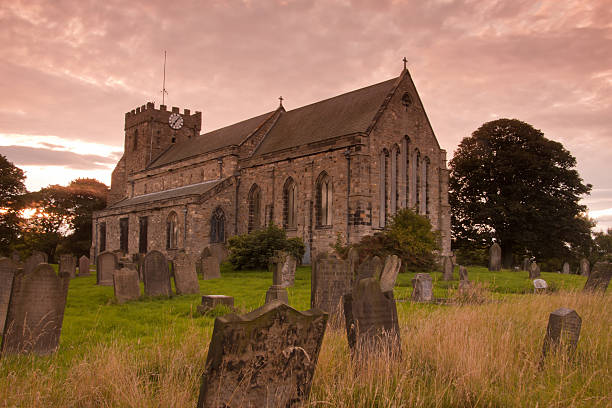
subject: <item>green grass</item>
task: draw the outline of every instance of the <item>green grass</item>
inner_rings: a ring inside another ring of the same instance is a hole
[[[533,286],[526,272],[503,271],[490,273],[486,268],[469,267],[470,281],[487,283],[496,302],[488,305],[458,306],[412,303],[405,300],[410,298],[412,273],[400,273],[395,291],[405,356],[404,360],[389,362],[374,360],[367,374],[355,373],[347,356],[346,335],[342,329],[328,329],[318,366],[311,401],[326,400],[322,406],[533,406],[536,400],[541,406],[605,406],[612,403],[610,341],[611,305],[609,293],[602,298],[577,293],[585,283],[585,277],[542,272],[542,276],[556,292],[551,295],[533,295]],[[97,286],[93,275],[73,279],[70,284],[59,351],[51,357],[11,356],[0,359],[0,406],[193,406],[197,398],[199,379],[203,369],[214,320],[214,316],[200,316],[196,310],[200,295],[147,298],[120,305],[115,302],[112,287]],[[562,305],[575,307],[585,320],[579,348],[585,367],[556,365],[543,375],[535,369],[549,312]],[[247,312],[263,305],[266,292],[272,281],[271,273],[263,271],[236,272],[223,263],[220,279],[200,281],[200,293],[231,295],[239,312]],[[310,267],[299,267],[294,286],[288,290],[291,307],[304,311],[310,307]],[[459,281],[443,282],[441,273],[434,271],[434,295],[439,298],[451,297]],[[518,393],[510,389],[515,381],[529,381],[536,391],[522,388]],[[476,354],[471,360],[462,354],[472,349]],[[506,355],[501,363],[495,360],[500,353]],[[505,344],[503,351],[489,347]],[[468,327],[470,336],[461,335]]]

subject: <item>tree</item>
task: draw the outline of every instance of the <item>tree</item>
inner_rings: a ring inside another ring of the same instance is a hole
[[[608,228],[606,232],[600,231],[594,233],[594,249],[592,259],[594,261],[603,261],[612,262],[612,228]]]
[[[578,203],[582,195],[588,194],[593,186],[584,183],[575,169],[576,159],[559,143],[545,138],[541,131],[524,122],[514,119],[498,119],[484,124],[470,136],[463,139],[450,163],[449,200],[452,211],[453,238],[457,246],[486,247],[495,239],[501,246],[504,267],[511,267],[513,253],[521,256],[529,253],[539,258],[565,257],[571,253],[573,248],[582,247],[590,238],[591,221],[583,215],[587,207]]]
[[[23,204],[22,197],[27,191],[24,183],[25,175],[23,171],[11,162],[4,156],[0,154],[0,253],[8,255],[10,248],[18,237],[21,220],[19,213]]]

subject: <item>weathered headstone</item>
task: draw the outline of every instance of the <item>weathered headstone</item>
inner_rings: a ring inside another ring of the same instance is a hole
[[[545,292],[548,287],[547,283],[545,280],[541,279],[534,279],[533,281],[534,289],[534,293],[540,293]]]
[[[584,291],[605,293],[608,287],[610,280],[612,276],[612,263],[606,262],[597,262],[590,273],[584,287]]]
[[[209,248],[205,248],[201,254],[200,267],[203,279],[206,280],[220,278],[220,264],[219,259],[213,254]]]
[[[374,278],[366,278],[357,282],[352,293],[344,294],[344,310],[348,344],[353,352],[372,352],[376,350],[383,350],[392,354],[398,353],[400,349],[400,343],[399,328],[396,305],[392,291],[382,292],[380,283]]]
[[[132,254],[132,262],[136,265],[140,281],[144,281],[143,274],[144,254],[138,253],[134,254]]]
[[[402,263],[398,256],[394,255],[386,256],[385,262],[380,278],[380,285],[382,292],[392,291],[395,285],[399,272],[400,272]]]
[[[464,266],[459,265],[459,273],[460,281],[469,281],[467,268]]]
[[[112,252],[105,251],[107,252],[100,253],[97,258],[97,263],[96,267],[97,271],[97,284],[103,286],[113,286],[113,275],[114,271],[118,268],[118,261],[115,254]]]
[[[123,267],[123,268],[114,271],[113,276],[114,293],[119,304],[129,301],[136,300],[140,297],[140,287],[138,273],[135,269]]]
[[[13,260],[3,257],[0,260],[0,334],[3,331],[12,287],[14,277],[17,272],[17,266]]]
[[[444,256],[443,259],[443,280],[445,281],[449,281],[453,280],[453,265],[452,260],[450,256]]]
[[[377,256],[369,257],[359,264],[357,268],[357,278],[354,283],[356,284],[359,280],[373,277],[379,279],[381,275],[383,268],[383,261]]]
[[[282,274],[282,264],[280,263],[285,258],[279,253],[271,265],[273,277],[273,283],[266,293],[266,298],[265,303],[270,303],[274,301],[280,301],[286,304],[289,304],[288,297],[288,293],[286,288],[282,284],[283,277]]]
[[[553,350],[560,351],[559,348],[561,345],[569,358],[573,354],[577,346],[581,328],[581,318],[574,310],[566,308],[560,308],[550,314],[546,333],[543,345],[542,356],[542,362],[547,354]]]
[[[297,265],[297,261],[295,257],[289,254],[288,254],[285,261],[282,265],[281,271],[282,279],[282,285],[285,287],[289,287],[294,285],[295,281],[295,277]]]
[[[562,267],[562,273],[565,274],[570,274],[570,266],[568,262],[565,262]]]
[[[174,280],[177,294],[198,294],[200,291],[197,273],[196,272],[195,264],[185,251],[179,251],[176,255],[173,264]]]
[[[535,262],[533,262],[530,264],[529,271],[529,279],[533,280],[534,279],[538,279],[536,278],[540,277],[540,269],[539,265]]]
[[[351,278],[348,263],[338,258],[335,255],[331,254],[326,257],[318,258],[313,273],[311,297],[311,307],[319,309],[331,314],[340,313],[342,305],[342,296],[351,291]]]
[[[502,252],[501,248],[498,243],[494,243],[489,250],[489,271],[501,271],[501,260]]]
[[[47,262],[47,256],[43,252],[37,251],[33,251],[30,257],[25,260],[23,269],[25,273],[31,273],[39,264]]]
[[[272,302],[246,315],[231,314],[216,318],[197,406],[201,408],[236,407],[289,407],[298,406],[308,398],[328,318],[327,314],[317,310],[299,312],[280,302]]]
[[[79,276],[85,276],[90,274],[90,261],[88,257],[84,255],[79,258]]]
[[[17,273],[14,278],[11,296],[4,328],[1,350],[2,355],[28,353],[34,353],[42,355],[51,354],[58,349],[70,276],[64,274],[58,276],[49,264],[44,263],[39,265],[30,273]]]
[[[230,296],[220,295],[203,295],[201,301],[201,305],[197,305],[197,310],[202,314],[204,314],[218,305],[224,305],[230,308],[234,308],[234,297]]]
[[[209,248],[210,252],[218,261],[220,263],[224,261],[228,258],[228,250],[224,243],[214,243],[210,244]]]
[[[580,275],[584,276],[588,276],[590,272],[590,264],[588,260],[589,259],[583,258],[580,261]]]
[[[530,258],[526,257],[523,260],[522,266],[522,270],[525,271],[529,271],[529,268],[531,264],[531,262]]]
[[[170,275],[167,258],[162,253],[156,250],[152,250],[146,254],[143,267],[144,269],[144,288],[146,296],[171,296],[172,294]]]
[[[432,278],[430,274],[426,273],[417,273],[412,280],[413,285],[412,300],[419,302],[429,302],[433,300],[433,289]]]
[[[76,278],[76,259],[73,255],[69,254],[63,254],[59,256],[59,265],[58,269],[60,274],[65,272],[72,278]]]

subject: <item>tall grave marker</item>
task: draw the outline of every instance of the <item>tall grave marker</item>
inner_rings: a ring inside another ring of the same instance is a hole
[[[136,300],[140,297],[140,289],[138,273],[135,269],[124,267],[114,271],[113,277],[114,293],[119,304],[129,301]]]
[[[179,251],[176,256],[173,262],[173,268],[175,284],[177,294],[198,294],[200,290],[195,264],[185,251]]]
[[[604,262],[597,262],[590,273],[584,287],[583,291],[605,293],[608,287],[610,280],[612,276],[612,263]]]
[[[14,277],[17,272],[17,265],[9,258],[2,257],[0,260],[0,334],[3,331],[10,297]]]
[[[153,250],[146,254],[143,267],[144,271],[143,275],[144,279],[144,288],[146,296],[171,296],[172,294],[170,275],[167,258],[162,253],[156,250]]]
[[[313,270],[311,297],[311,307],[320,309],[331,314],[339,312],[342,305],[342,299],[343,295],[351,291],[351,275],[349,269],[348,262],[342,260],[331,254],[324,257],[318,257],[315,262],[317,264]]]
[[[76,278],[76,258],[71,254],[62,254],[59,258],[59,270],[60,274],[62,273],[66,273],[72,278]]]
[[[501,248],[498,243],[494,243],[489,250],[489,271],[501,271],[501,260],[502,252]]]
[[[90,261],[88,257],[84,255],[79,258],[79,276],[86,276],[90,274]]]
[[[97,272],[97,284],[103,286],[112,286],[113,282],[112,278],[114,272],[118,267],[118,261],[115,253],[106,251],[98,255],[97,260],[96,266]]]

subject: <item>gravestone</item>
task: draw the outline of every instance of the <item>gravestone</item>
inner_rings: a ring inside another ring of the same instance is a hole
[[[376,350],[382,350],[392,354],[397,354],[400,349],[400,339],[396,305],[392,291],[383,292],[380,284],[376,278],[366,278],[356,282],[352,292],[344,295],[344,310],[348,344],[353,352],[372,352]]]
[[[358,250],[354,247],[350,247],[347,255],[347,259],[349,268],[349,271],[351,275],[351,282],[353,283],[357,281],[358,271],[359,259],[359,254]]]
[[[501,269],[501,259],[502,253],[501,248],[498,243],[495,243],[490,247],[489,252],[489,271],[500,271]]]
[[[196,271],[195,264],[185,251],[178,251],[173,262],[173,267],[175,286],[177,294],[196,294],[200,293],[198,278]]]
[[[84,255],[79,258],[79,276],[85,276],[90,274],[90,261],[88,257]]]
[[[222,407],[290,407],[299,406],[308,399],[314,373],[327,323],[328,315],[318,310],[298,311],[280,302],[271,302],[245,315],[231,314],[216,318],[207,357],[206,366],[202,379],[197,408]]]
[[[225,244],[221,243],[212,243],[214,244],[210,244],[209,248],[210,252],[218,261],[220,263],[226,260],[227,259],[229,254]]]
[[[399,273],[401,269],[402,261],[395,255],[391,255],[386,257],[384,266],[381,274],[380,281],[380,285],[382,292],[392,291],[394,287]]]
[[[27,258],[24,264],[23,268],[25,273],[29,273],[33,272],[38,265],[42,263],[46,263],[47,255],[39,251],[33,251],[31,256]]]
[[[200,267],[203,279],[206,280],[220,278],[220,263],[218,258],[211,252],[209,248],[206,248],[202,251],[201,256]]]
[[[138,273],[138,274],[140,281],[143,281],[143,270],[144,258],[144,254],[138,253],[134,254],[132,254],[132,261],[136,266]]]
[[[96,268],[97,270],[97,284],[103,286],[113,286],[113,275],[114,271],[118,268],[118,261],[115,254],[111,252],[106,251],[98,255]]]
[[[356,284],[359,280],[369,278],[374,278],[379,279],[381,275],[383,267],[383,261],[377,256],[369,257],[357,266],[357,278],[354,283]]]
[[[610,280],[612,276],[612,263],[604,262],[597,262],[590,273],[584,287],[584,291],[605,293],[608,287]]]
[[[218,305],[224,305],[228,307],[233,309],[234,305],[234,298],[230,296],[220,295],[203,295],[201,301],[201,305],[197,305],[197,310],[202,314],[204,314]]]
[[[523,259],[522,268],[523,271],[529,271],[529,268],[531,264],[531,262],[530,258],[527,257]]]
[[[135,269],[123,267],[123,268],[114,271],[113,276],[114,293],[119,304],[129,301],[136,300],[140,297],[140,287],[138,273]]]
[[[565,262],[562,267],[562,273],[565,274],[570,274],[570,266],[568,262]]]
[[[531,279],[532,280],[537,278],[540,277],[540,269],[539,265],[535,262],[533,262],[530,264],[529,271],[529,279]]]
[[[341,311],[343,295],[351,291],[351,278],[348,263],[338,258],[335,255],[331,254],[326,257],[323,257],[316,260],[316,267],[313,272],[312,280],[311,301],[311,307],[319,309],[331,314],[339,313]]]
[[[451,257],[447,256],[443,256],[443,280],[445,281],[449,281],[453,280],[453,265]]]
[[[460,281],[469,281],[468,276],[468,272],[466,267],[460,265],[459,268],[459,275]]]
[[[269,265],[272,265],[273,284],[266,293],[265,303],[270,303],[274,301],[279,301],[288,304],[288,293],[286,288],[282,284],[283,275],[282,277],[282,265],[281,263],[284,257],[280,252],[277,257],[273,258],[275,260]]]
[[[76,278],[76,259],[73,255],[69,254],[62,254],[59,258],[59,273],[66,273],[72,278]]]
[[[0,260],[0,333],[3,332],[11,291],[14,276],[17,272],[17,266],[15,262],[8,258],[2,257]]]
[[[172,294],[170,275],[167,258],[162,253],[156,250],[152,250],[146,254],[143,267],[144,285],[144,291],[147,296],[171,296]]]
[[[582,258],[580,262],[580,275],[584,276],[588,276],[590,272],[590,264],[587,258]]]
[[[426,273],[417,273],[412,280],[413,285],[412,300],[419,302],[429,302],[433,300],[433,287],[432,278],[430,274]]]
[[[581,328],[581,318],[574,310],[566,308],[560,308],[550,314],[546,333],[543,345],[542,356],[542,362],[548,353],[554,350],[565,352],[569,358],[574,352],[577,346]],[[561,345],[566,350],[558,350]]]
[[[70,278],[66,273],[58,276],[49,264],[44,263],[39,265],[30,273],[17,273],[14,278],[11,296],[4,328],[1,350],[2,355],[12,354],[33,353],[43,355],[54,353],[58,348]]]
[[[284,287],[289,287],[294,285],[295,279],[295,274],[297,266],[297,260],[293,256],[288,253],[284,251],[275,251],[274,256],[270,260],[268,268],[274,275],[274,269],[279,269],[278,273],[280,273],[280,284]]]
[[[533,281],[534,289],[534,293],[540,293],[545,292],[548,287],[548,286],[545,280],[541,279],[534,279]]]

